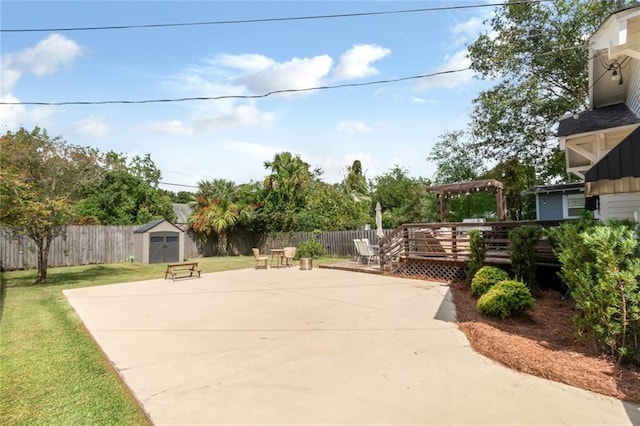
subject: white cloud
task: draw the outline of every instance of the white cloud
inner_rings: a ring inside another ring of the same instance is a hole
[[[2,132],[9,129],[13,129],[19,126],[26,116],[26,108],[22,105],[0,105],[0,122]],[[10,94],[0,96],[0,100],[3,102],[20,102],[17,98]]]
[[[276,62],[266,56],[258,54],[243,54],[239,55],[223,54],[215,57],[211,62],[214,66],[220,66],[226,68],[232,68],[251,72],[265,69],[276,65]]]
[[[276,63],[268,67],[236,78],[234,82],[247,88],[248,92],[254,94],[261,94],[273,91],[288,89],[296,89],[311,88],[320,85],[323,78],[327,76],[332,66],[333,62],[332,58],[326,55],[309,58],[293,58],[292,60],[282,63]]]
[[[107,135],[109,131],[109,127],[103,122],[101,118],[91,115],[86,118],[75,125],[72,130],[73,133],[79,136],[93,138],[99,138]]]
[[[338,123],[337,128],[340,132],[351,134],[358,133],[370,133],[373,129],[364,122],[344,120]]]
[[[239,105],[229,110],[212,113],[201,113],[194,121],[194,125],[198,131],[206,131],[215,128],[255,127],[273,121],[274,115],[269,113],[265,113],[255,106],[247,105]]]
[[[51,34],[33,47],[25,49],[19,52],[6,54],[2,57],[3,68],[21,73],[32,73],[38,76],[54,73],[64,66],[71,65],[76,57],[82,54],[82,48],[74,41],[59,34]]]
[[[420,80],[416,85],[416,90],[425,90],[433,88],[455,88],[466,84],[472,81],[474,74],[472,70],[463,71],[439,75]],[[450,56],[445,57],[445,62],[435,69],[429,72],[432,73],[454,70],[458,70],[467,68],[471,65],[471,61],[467,56],[467,50],[461,50]]]
[[[21,72],[9,68],[4,60],[0,66],[0,89],[2,94],[10,94],[13,88],[21,76]]]
[[[425,99],[420,97],[414,96],[409,100],[413,103],[422,104],[433,104],[437,103],[437,101],[433,99]]]
[[[29,73],[40,76],[57,72],[61,67],[71,65],[76,57],[82,54],[82,48],[74,41],[59,34],[51,34],[34,46],[15,53],[6,53],[2,55],[0,67],[0,98],[4,102],[20,102],[20,100],[12,94],[14,88],[24,73]],[[0,105],[0,122],[3,126],[12,129],[31,123],[42,126],[52,112],[52,108],[40,107],[27,109],[24,105]]]
[[[391,53],[390,49],[385,48],[375,45],[365,44],[355,45],[349,50],[342,55],[336,67],[333,72],[333,76],[336,80],[360,78],[378,74],[378,70],[371,64],[385,57]]]
[[[480,32],[485,28],[483,21],[478,17],[473,17],[465,22],[461,22],[456,24],[451,30],[453,34],[457,38],[456,43],[458,44],[462,44],[467,42],[471,39],[475,39]]]
[[[179,120],[172,120],[168,121],[160,121],[149,123],[140,127],[143,129],[148,130],[153,132],[169,134],[173,135],[177,135],[190,136],[194,134],[194,130],[193,127]]]

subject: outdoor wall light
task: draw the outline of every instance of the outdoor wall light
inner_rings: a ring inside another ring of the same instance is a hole
[[[611,81],[618,82],[618,86],[624,84],[622,72],[622,67],[629,58],[625,58],[619,62],[618,59],[614,59],[612,62],[608,64],[602,61],[602,65],[605,71],[611,71]]]

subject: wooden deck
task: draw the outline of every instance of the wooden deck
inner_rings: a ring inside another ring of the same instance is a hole
[[[376,262],[371,262],[368,266],[366,263],[358,262],[351,260],[345,260],[344,262],[319,265],[319,268],[322,268],[347,271],[368,273],[373,274],[382,274],[379,264]]]

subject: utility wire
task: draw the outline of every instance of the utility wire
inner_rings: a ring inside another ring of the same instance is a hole
[[[418,13],[440,11],[481,8],[523,4],[535,4],[549,2],[554,0],[523,0],[514,2],[491,3],[456,6],[448,6],[425,8],[371,12],[318,15],[286,17],[233,20],[210,21],[179,23],[143,24],[82,27],[64,27],[13,29],[1,28],[0,33],[43,32],[95,31],[98,30],[117,30],[147,28],[159,28],[193,26],[247,24],[255,23],[312,20],[344,18],[400,14]]]
[[[388,84],[404,81],[422,79],[436,76],[457,73],[472,69],[468,67],[466,68],[449,70],[427,74],[391,79],[380,80],[358,83],[351,83],[327,86],[320,86],[307,88],[274,90],[263,94],[251,95],[226,95],[207,97],[193,97],[162,99],[124,100],[84,101],[41,102],[31,101],[9,102],[0,102],[0,105],[27,105],[50,106],[75,105],[94,105],[117,104],[139,104],[162,103],[184,102],[193,101],[205,101],[229,99],[255,99],[264,98],[278,94],[297,93],[314,91],[319,90],[328,90],[351,87],[360,87],[373,85]]]

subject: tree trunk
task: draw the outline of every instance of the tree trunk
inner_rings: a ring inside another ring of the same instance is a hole
[[[48,263],[48,259],[50,244],[50,240],[47,238],[41,237],[35,240],[37,249],[37,263],[38,275],[37,279],[36,284],[44,284],[46,283]]]

